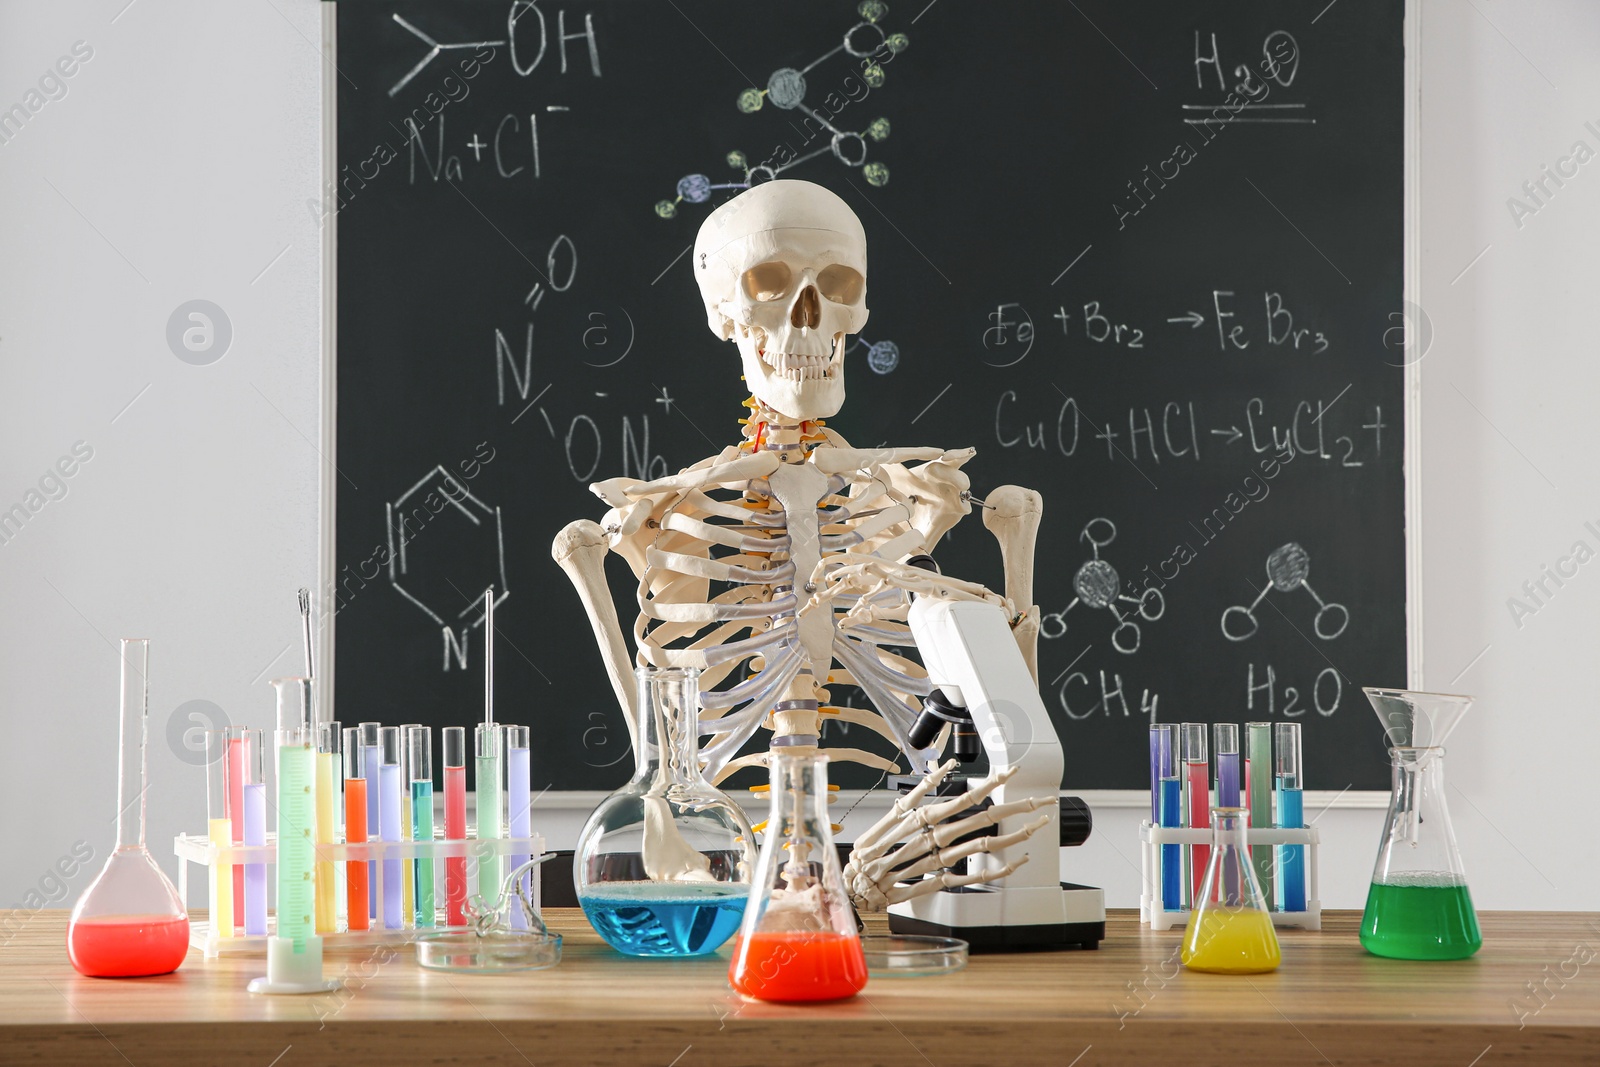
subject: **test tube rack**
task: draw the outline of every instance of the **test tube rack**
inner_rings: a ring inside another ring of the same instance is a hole
[[[1141,879],[1140,920],[1155,932],[1183,926],[1188,922],[1189,909],[1169,910],[1163,907],[1161,879],[1161,846],[1171,844],[1190,846],[1212,845],[1214,838],[1211,828],[1187,828],[1154,826],[1146,819],[1140,826]],[[1303,845],[1306,850],[1306,905],[1304,910],[1274,910],[1269,901],[1269,913],[1275,926],[1321,930],[1321,911],[1318,886],[1318,856],[1320,837],[1316,826],[1295,829],[1273,828],[1248,829],[1249,846]]]
[[[383,860],[467,858],[474,860],[492,856],[541,856],[546,845],[541,834],[523,838],[509,838],[449,840],[316,844],[316,860],[335,862],[339,883],[337,899],[344,902],[345,861],[377,861],[373,874],[378,900],[383,900]],[[178,895],[187,908],[190,863],[206,869],[216,864],[275,866],[276,857],[276,832],[268,832],[266,845],[218,847],[205,834],[180,834],[174,838],[174,849],[179,862]],[[339,932],[323,932],[325,948],[404,942],[419,934],[448,929],[444,922],[444,877],[436,878],[436,926],[428,927],[382,928],[379,924],[366,931],[351,932],[343,928],[343,907]],[[216,937],[209,922],[190,923],[190,943],[210,960],[223,954],[266,956],[268,937],[275,933],[275,916],[269,915],[269,934]],[[540,878],[536,870],[531,879],[531,900],[536,913],[541,910]],[[205,887],[204,874],[199,883]]]

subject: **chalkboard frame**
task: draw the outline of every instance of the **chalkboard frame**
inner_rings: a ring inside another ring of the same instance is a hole
[[[1428,348],[1429,332],[1421,285],[1420,124],[1422,0],[1404,0],[1402,39],[1404,48],[1403,153],[1403,311],[1392,315],[1397,340],[1385,342],[1403,353],[1404,439],[1403,446],[1407,685],[1419,689],[1424,679],[1424,651],[1421,555],[1422,501],[1421,471],[1422,421],[1420,360]],[[337,347],[338,298],[337,287],[338,216],[335,212],[320,229],[322,274],[320,439],[324,461],[319,469],[318,589],[329,589],[336,581],[338,352]],[[322,149],[324,188],[331,187],[338,177],[337,36],[337,0],[322,0]],[[319,690],[331,699],[337,667],[335,615],[326,613],[315,634]],[[1389,796],[1381,790],[1308,791],[1308,800],[1319,809],[1383,809]],[[1150,802],[1145,789],[1073,790],[1096,808],[1141,809]],[[540,805],[558,816],[586,813],[603,793],[587,790],[548,791]],[[868,794],[862,815],[875,811],[880,796]]]

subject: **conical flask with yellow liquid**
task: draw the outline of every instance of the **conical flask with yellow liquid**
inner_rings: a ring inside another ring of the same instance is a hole
[[[1282,961],[1279,944],[1251,859],[1247,841],[1249,810],[1235,805],[1212,808],[1213,842],[1204,878],[1191,910],[1180,951],[1181,962],[1190,970],[1222,974],[1252,974],[1274,971]]]

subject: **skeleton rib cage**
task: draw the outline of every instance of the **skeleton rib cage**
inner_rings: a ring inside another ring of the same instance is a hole
[[[816,674],[822,716],[872,730],[895,744],[919,774],[931,764],[943,738],[924,750],[913,747],[906,736],[930,687],[923,667],[905,655],[914,645],[906,620],[911,598],[905,590],[880,585],[857,592],[830,591],[824,600],[807,599],[850,566],[869,558],[894,561],[925,550],[929,532],[916,526],[918,498],[901,487],[916,485],[919,468],[907,468],[901,459],[935,460],[947,455],[938,449],[854,450],[834,434],[817,428],[801,445],[829,467],[870,456],[865,467],[829,474],[809,514],[790,515],[773,488],[772,477],[781,473],[777,454],[733,449],[673,476],[650,482],[617,478],[593,487],[614,509],[604,522],[612,549],[627,558],[639,582],[634,636],[639,664],[701,669],[703,758],[712,781],[765,761],[765,750],[740,757],[736,754],[760,728],[772,729],[771,715],[805,675]],[[802,637],[802,621],[818,611],[827,617],[825,662],[814,662]],[[894,761],[859,748],[829,747],[831,757],[889,772],[902,769]],[[828,686],[855,686],[867,695],[871,710],[828,703]],[[810,537],[820,559],[811,574],[797,574],[796,543]]]

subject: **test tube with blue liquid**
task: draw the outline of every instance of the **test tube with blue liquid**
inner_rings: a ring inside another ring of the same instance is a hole
[[[1275,741],[1275,776],[1277,811],[1278,828],[1303,828],[1303,774],[1300,723],[1280,723],[1274,725]],[[1305,847],[1301,845],[1280,845],[1279,850],[1280,859],[1279,900],[1281,909],[1287,911],[1304,911],[1306,903],[1305,868]]]
[[[380,730],[380,762],[378,772],[379,802],[379,837],[381,841],[399,843],[401,839],[402,786],[400,732],[399,727],[385,727]],[[382,920],[384,929],[403,929],[402,905],[403,891],[402,860],[386,858],[383,862],[383,877]]]
[[[505,725],[508,832],[512,839],[525,839],[531,837],[531,783],[530,730],[528,726]],[[526,928],[526,917],[520,907],[509,909],[512,927],[516,929]],[[509,859],[509,870],[514,871],[530,859],[528,854],[513,854]],[[528,872],[518,883],[519,891],[528,896],[533,872]]]
[[[1175,724],[1157,724],[1150,727],[1150,735],[1155,816],[1152,824],[1167,828],[1181,827],[1181,779],[1179,773],[1177,730]],[[1162,905],[1164,910],[1177,911],[1182,910],[1182,869],[1181,846],[1177,844],[1162,844],[1160,862]]]
[[[421,725],[412,725],[406,731],[407,764],[409,777],[412,836],[417,841],[432,842],[434,838],[433,815],[433,778],[431,754],[431,728]],[[421,856],[413,862],[413,880],[415,896],[415,923],[418,928],[430,928],[436,926],[434,894],[435,867],[433,857]]]
[[[1241,758],[1239,728],[1236,723],[1213,723],[1213,748],[1215,760],[1215,784],[1217,807],[1241,807]],[[1230,865],[1223,865],[1223,883],[1219,891],[1227,895],[1219,899],[1234,900],[1239,898],[1238,871]],[[1248,820],[1248,812],[1243,815]]]

